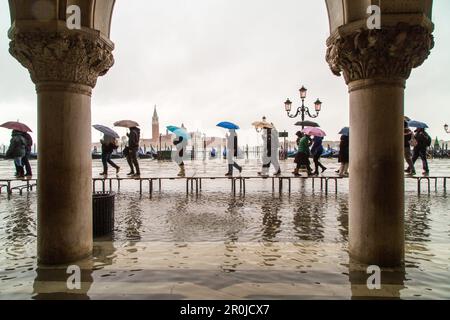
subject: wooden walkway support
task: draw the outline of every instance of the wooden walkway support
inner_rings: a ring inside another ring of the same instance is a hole
[[[185,185],[186,195],[194,194],[198,195],[203,189],[203,182],[220,180],[225,181],[229,181],[231,192],[234,196],[238,194],[245,195],[247,190],[247,182],[253,180],[270,180],[273,193],[277,191],[281,194],[287,184],[287,193],[292,194],[292,181],[302,181],[304,185],[310,181],[312,190],[317,190],[320,186],[320,191],[328,195],[332,189],[337,195],[338,191],[339,181],[348,179],[348,177],[330,176],[314,176],[310,177],[304,176],[237,176],[231,177],[219,176],[205,176],[193,175],[185,177],[142,177],[138,178],[122,177],[111,177],[93,178],[92,181],[93,192],[100,191],[104,192],[111,191],[120,192],[121,188],[121,184],[125,181],[137,183],[139,188],[139,194],[144,194],[145,187],[151,198],[156,190],[156,186],[161,193],[163,182],[171,181],[184,181]],[[5,189],[8,195],[10,195],[17,190],[21,196],[24,191],[30,192],[37,187],[37,179],[0,179],[0,195]],[[438,191],[440,185],[442,185],[442,190],[447,192],[447,181],[450,177],[440,176],[418,176],[416,177],[405,177],[405,181],[410,180],[416,180],[418,195],[422,194],[422,188],[425,181],[428,194],[431,194],[433,184],[436,192]]]

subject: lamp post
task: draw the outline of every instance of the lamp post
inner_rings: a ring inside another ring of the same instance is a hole
[[[446,132],[446,133],[450,133],[448,124],[446,124],[445,123],[444,128]]]
[[[297,110],[295,114],[291,115],[290,113],[292,109],[292,103],[289,98],[286,100],[285,105],[285,109],[289,118],[295,118],[301,115],[302,122],[306,121],[305,120],[305,116],[307,115],[311,118],[316,118],[318,117],[321,110],[322,104],[322,102],[318,99],[316,100],[314,104],[315,110],[315,114],[311,114],[309,108],[305,106],[304,101],[306,99],[307,89],[303,86],[299,90],[302,103],[301,107],[297,108]],[[302,125],[302,130],[304,127],[304,125]]]

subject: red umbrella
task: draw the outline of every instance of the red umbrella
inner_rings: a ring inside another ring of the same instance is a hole
[[[18,122],[7,122],[1,125],[0,126],[1,127],[8,129],[15,130],[22,132],[32,132],[32,130],[26,125],[22,123]]]

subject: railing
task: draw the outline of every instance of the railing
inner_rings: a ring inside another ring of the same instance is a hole
[[[152,197],[156,188],[161,192],[163,187],[163,182],[174,181],[181,181],[185,184],[186,194],[199,194],[203,189],[203,183],[206,181],[220,180],[229,182],[232,195],[240,194],[245,196],[247,189],[247,182],[251,180],[267,180],[271,181],[272,191],[282,193],[287,183],[287,193],[292,194],[292,181],[301,181],[305,184],[310,182],[312,190],[317,190],[320,186],[320,191],[328,195],[332,189],[337,195],[340,181],[349,179],[347,177],[331,176],[314,176],[310,177],[304,176],[236,176],[232,177],[216,176],[199,176],[195,174],[191,176],[181,177],[142,177],[138,178],[106,177],[92,179],[92,186],[93,192],[102,191],[120,192],[122,182],[126,181],[131,182],[137,182],[140,196],[147,192]],[[37,188],[37,179],[0,179],[0,195],[5,189],[8,195],[12,195],[17,190],[21,196],[24,191],[30,192]],[[437,193],[440,185],[445,193],[447,186],[447,181],[450,177],[442,176],[419,176],[417,177],[405,177],[405,181],[410,180],[416,180],[417,192],[420,195],[425,180],[428,194],[431,194],[432,185],[434,185],[434,189]],[[147,187],[146,191],[143,190]]]

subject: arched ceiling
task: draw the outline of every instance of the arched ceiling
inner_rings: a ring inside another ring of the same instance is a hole
[[[381,10],[381,16],[382,24],[388,24],[402,20],[408,23],[408,19],[417,22],[418,17],[423,17],[424,23],[432,28],[431,20],[432,16],[432,0],[325,0],[328,10],[330,29],[330,34],[335,33],[340,26],[351,24],[363,25],[369,15],[367,12],[368,7],[372,5],[378,5]]]
[[[68,7],[72,5],[76,5],[80,7],[81,11],[81,26],[84,28],[98,31],[104,38],[109,38],[110,34],[111,19],[114,7],[115,0],[25,0],[9,0],[11,20],[12,27],[21,28],[26,28],[37,22],[55,26],[65,22],[67,18],[66,12]]]

